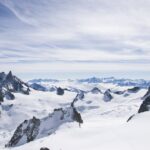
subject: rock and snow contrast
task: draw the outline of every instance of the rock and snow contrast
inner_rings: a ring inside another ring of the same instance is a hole
[[[119,80],[112,78],[106,78],[102,80],[99,78],[94,78],[78,80],[51,80],[45,79],[33,80],[26,83],[21,80],[10,72],[8,74],[0,73],[0,150],[41,150],[101,150],[136,150],[147,149],[149,146],[149,136],[150,132],[149,128],[150,124],[150,89],[147,84],[143,84],[149,82],[142,80],[135,80],[133,85],[130,80],[125,80],[126,79]],[[122,84],[125,83],[130,83],[132,84]]]

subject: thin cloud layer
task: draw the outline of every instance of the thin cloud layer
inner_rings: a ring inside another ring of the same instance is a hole
[[[64,72],[97,72],[107,71],[110,72],[116,70],[121,72],[123,67],[125,71],[134,71],[139,72],[143,71],[148,72],[150,71],[148,66],[150,63],[149,56],[150,58],[150,44],[149,40],[150,36],[150,23],[149,19],[150,11],[150,0],[128,0],[124,1],[116,0],[113,1],[109,0],[37,0],[0,0],[0,54],[0,63],[3,70],[7,70],[12,69],[19,73],[22,65],[25,68],[24,73],[31,73],[31,67],[33,72],[42,72],[40,67],[34,68],[37,64],[43,68],[42,71],[45,72],[47,68],[54,71],[64,70]],[[93,69],[96,65],[97,69]]]

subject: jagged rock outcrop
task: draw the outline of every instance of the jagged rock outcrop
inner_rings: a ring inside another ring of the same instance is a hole
[[[149,95],[150,97],[150,87],[149,87],[147,92],[146,93],[142,98],[142,99],[146,99]]]
[[[74,111],[73,116],[73,120],[77,121],[79,124],[79,125],[83,123],[83,121],[80,113],[78,112],[77,111],[74,107],[73,109],[73,113]]]
[[[26,94],[28,95],[30,91],[29,86],[18,78],[12,74],[11,70],[8,74],[3,73],[5,72],[0,73],[0,95],[1,99],[0,97],[1,100],[5,98],[4,97],[9,100],[11,100],[15,99],[15,97],[13,93],[19,92],[20,93]]]
[[[53,86],[49,88],[48,91],[52,92],[56,91],[56,87],[53,87]]]
[[[1,72],[0,75],[0,85],[2,83],[6,76],[7,75],[3,72]]]
[[[42,148],[39,149],[41,150],[50,150],[50,149],[46,147],[42,147]]]
[[[134,87],[127,90],[129,93],[136,93],[142,88],[138,87]]]
[[[94,87],[91,91],[92,94],[97,94],[102,93],[100,89],[96,87]]]
[[[82,100],[83,100],[85,96],[83,91],[81,91],[76,95],[75,99]]]
[[[6,88],[8,91],[13,92],[20,92],[24,94],[29,94],[30,90],[27,84],[25,83],[15,76],[13,76],[11,70],[6,76],[2,83],[2,86]]]
[[[47,91],[47,89],[43,86],[39,84],[35,83],[34,83],[29,86],[35,90],[42,91]]]
[[[18,126],[13,136],[9,142],[6,146],[7,147],[13,147],[17,145],[18,145],[18,146],[23,144],[24,142],[27,143],[34,140],[37,136],[39,132],[40,120],[34,117],[32,119],[28,120],[26,120]]]
[[[5,93],[5,98],[8,100],[14,100],[15,98],[15,97],[11,92],[7,91]]]
[[[110,89],[109,89],[105,91],[103,99],[105,102],[108,102],[112,100],[113,98],[113,97],[110,93]]]
[[[0,103],[4,101],[4,97],[2,91],[0,89]]]
[[[57,95],[64,95],[64,89],[63,89],[60,87],[58,87],[57,90]]]
[[[72,100],[71,106],[74,107],[74,103],[78,101],[79,100],[83,100],[85,96],[83,91],[80,91],[76,96],[73,101]]]
[[[141,105],[138,111],[138,113],[143,113],[141,112],[149,111],[150,109],[150,96],[146,97],[146,98]]]
[[[38,119],[34,117],[33,118],[29,120],[25,120],[24,122],[19,125],[10,141],[9,142],[6,146],[7,147],[12,147],[21,145],[29,142],[49,135],[54,133],[60,125],[64,124],[63,123],[76,121],[77,122],[80,124],[83,123],[82,117],[81,116],[74,107],[71,106],[64,109],[63,108],[55,109],[53,113],[49,114],[50,115],[42,119]]]
[[[112,93],[119,95],[121,95],[125,93],[125,91],[115,91]]]
[[[144,96],[145,97],[141,105],[140,106],[139,111],[138,109],[138,113],[142,113],[146,111],[150,111],[150,97],[149,93],[150,87],[147,92]],[[127,121],[127,122],[131,120],[135,115],[135,114],[131,116],[130,116],[128,120]]]

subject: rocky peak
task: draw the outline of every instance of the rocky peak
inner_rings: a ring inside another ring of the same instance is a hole
[[[147,92],[146,93],[142,98],[142,99],[146,99],[146,97],[150,96],[150,87],[149,87]]]
[[[103,99],[105,102],[108,102],[112,100],[113,98],[113,96],[109,93],[111,92],[109,88],[108,90],[105,91]]]
[[[42,148],[39,149],[41,150],[50,150],[50,149],[46,147],[42,147]]]
[[[21,145],[23,141],[20,140],[22,139],[26,140],[23,142],[27,142],[27,143],[34,140],[38,134],[38,132],[40,124],[40,120],[34,117],[32,119],[28,120],[26,120],[17,127],[16,131],[15,131],[13,136],[9,142],[6,146],[7,147],[13,147],[17,145],[17,146]]]
[[[95,87],[90,91],[94,94],[97,94],[102,93],[100,89],[96,87]]]
[[[7,74],[3,73],[5,72],[0,73],[0,95],[1,99],[0,97],[1,101],[4,97],[9,100],[12,100],[16,97],[13,94],[13,92],[18,92],[28,95],[30,91],[30,90],[27,84],[20,80],[20,79],[13,75],[11,71]]]
[[[64,95],[64,89],[63,89],[60,87],[58,87],[57,90],[57,95]]]
[[[34,83],[29,86],[35,90],[42,91],[47,91],[46,87],[43,86],[39,84],[35,83]]]
[[[53,113],[49,114],[47,117],[40,119],[38,119],[34,117],[32,119],[28,120],[26,120],[18,126],[11,139],[6,146],[7,147],[12,147],[19,146],[23,144],[27,143],[36,139],[38,139],[49,135],[55,133],[55,132],[59,126],[63,124],[63,123],[76,121],[77,122],[80,124],[83,123],[82,117],[81,116],[79,112],[77,112],[76,108],[75,108],[71,106],[70,107],[64,108],[54,109]]]
[[[146,97],[146,98],[141,105],[138,111],[138,113],[143,113],[141,112],[149,111],[150,109],[150,96]]]
[[[127,90],[129,93],[137,93],[140,89],[140,87],[134,87]]]
[[[142,113],[148,111],[150,111],[150,87],[147,92],[143,97],[144,101],[143,99],[142,105],[141,103],[139,110],[138,111],[138,113]],[[128,120],[127,121],[127,122],[131,120],[135,115],[135,114],[131,116],[130,116]]]
[[[12,81],[13,80],[13,76],[11,71],[9,71],[9,73],[7,75],[5,80],[8,81]]]
[[[0,75],[0,83],[3,82],[4,78],[5,80],[6,74],[3,72],[1,72]]]
[[[4,101],[3,96],[4,98],[2,91],[0,89],[0,103]]]

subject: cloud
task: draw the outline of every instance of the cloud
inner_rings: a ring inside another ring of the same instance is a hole
[[[150,45],[149,41],[150,37],[150,23],[149,19],[150,9],[150,0],[128,0],[124,1],[116,0],[113,1],[109,0],[40,0],[12,0],[0,0],[0,13],[1,11],[0,20],[1,18],[0,27],[0,62],[4,67],[2,68],[11,68],[8,66],[12,63],[13,68],[20,70],[22,64],[26,68],[28,68],[30,63],[33,69],[37,64],[43,68],[46,72],[47,67],[53,70],[58,70],[63,68],[65,72],[73,71],[71,65],[77,64],[74,70],[82,71],[97,72],[93,69],[95,65],[98,68],[105,68],[104,71],[112,70],[112,66],[107,64],[113,64],[113,69],[122,71],[122,68],[126,68],[126,70],[130,70],[135,69],[140,72],[150,70],[146,65],[150,63],[149,59],[150,55]],[[23,72],[31,72],[31,69],[27,69]],[[40,72],[41,68],[37,67],[39,71]],[[62,65],[53,65],[56,64],[64,64]],[[64,69],[67,65],[67,70]],[[139,67],[137,66],[143,64]],[[16,65],[19,67],[14,67]]]

